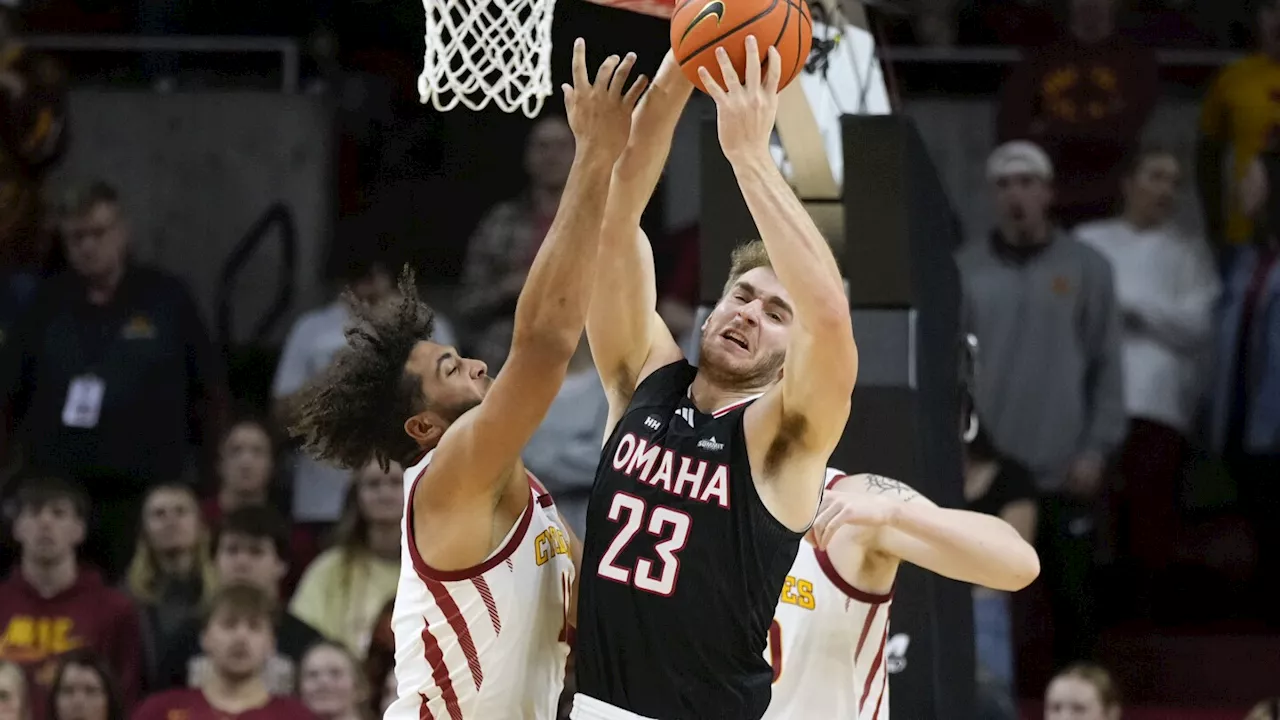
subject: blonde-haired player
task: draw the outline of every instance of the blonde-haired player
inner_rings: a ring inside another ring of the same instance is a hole
[[[885,652],[896,572],[904,560],[956,580],[1008,591],[1024,588],[1039,574],[1037,553],[1009,524],[997,517],[939,507],[899,481],[872,474],[849,475],[828,467],[826,492],[812,532],[802,542],[778,603],[765,654],[774,669],[772,700],[764,720],[886,720],[889,716],[888,679]]]

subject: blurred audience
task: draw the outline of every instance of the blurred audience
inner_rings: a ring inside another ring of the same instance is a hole
[[[8,332],[30,296],[46,255],[50,238],[44,230],[43,186],[45,173],[59,158],[66,144],[67,106],[65,71],[53,58],[26,48],[19,34],[19,16],[14,6],[0,2],[0,331]]]
[[[1181,525],[1178,502],[1181,476],[1195,413],[1203,388],[1200,377],[1210,347],[1212,310],[1222,288],[1204,240],[1188,236],[1171,222],[1182,174],[1180,163],[1170,150],[1151,146],[1137,153],[1126,168],[1123,184],[1124,208],[1119,217],[1078,227],[1077,237],[1109,259],[1114,273],[1115,293],[1123,324],[1124,398],[1130,429],[1118,464],[1123,485],[1119,492],[1123,525],[1122,555],[1147,571],[1162,572],[1170,564]]]
[[[1222,249],[1244,246],[1252,242],[1254,233],[1252,219],[1240,204],[1237,189],[1255,157],[1277,140],[1274,129],[1280,116],[1280,103],[1275,88],[1280,85],[1280,0],[1258,0],[1257,5],[1257,51],[1229,65],[1218,74],[1203,102],[1200,121],[1200,136],[1197,163],[1197,181],[1209,242]],[[1224,182],[1224,169],[1232,183]]]
[[[1122,709],[1118,690],[1110,674],[1104,669],[1096,665],[1085,663],[1074,664],[1055,675],[1047,687],[1045,695],[1045,720],[1120,720]]]
[[[989,236],[973,238],[956,255],[962,281],[965,328],[976,336],[981,348],[983,370],[977,376],[975,401],[995,446],[1029,469],[1042,496],[1037,534],[1044,581],[1053,601],[1055,660],[1063,663],[1089,656],[1096,632],[1091,579],[1094,561],[1097,501],[1108,460],[1125,435],[1119,317],[1109,264],[1101,255],[1050,223],[1047,212],[1053,197],[1053,166],[1045,153],[1031,142],[1017,141],[998,147],[989,158],[988,175],[994,189],[999,221]]]
[[[397,685],[394,671],[395,653],[395,639],[391,623],[394,607],[394,598],[385,604],[374,624],[371,641],[363,663],[363,669],[366,685],[370,691],[369,709],[373,717],[381,718],[397,696]]]
[[[31,704],[32,702],[28,684],[22,669],[18,664],[8,660],[0,660],[0,720],[31,720],[32,714]]]
[[[1209,432],[1212,449],[1220,454],[1239,489],[1241,507],[1252,522],[1258,545],[1258,604],[1265,616],[1280,625],[1280,607],[1274,601],[1280,591],[1280,525],[1275,520],[1280,511],[1280,392],[1280,300],[1280,180],[1280,154],[1269,152],[1254,162],[1261,167],[1263,190],[1245,209],[1254,220],[1255,243],[1238,248],[1226,269],[1226,278],[1216,320],[1216,366],[1213,373],[1209,413]]]
[[[301,701],[319,720],[372,720],[373,716],[368,707],[369,693],[355,658],[345,646],[323,641],[309,649],[302,661],[299,693]]]
[[[149,697],[133,715],[131,720],[173,720],[177,718],[226,718],[234,720],[311,720],[314,716],[296,699],[279,696],[293,694],[292,682],[288,692],[273,692],[264,677],[270,674],[269,666],[276,653],[275,603],[271,594],[256,585],[231,583],[219,589],[212,600],[200,632],[199,645],[206,660],[206,670],[188,688],[169,690]]]
[[[528,187],[520,197],[498,203],[488,211],[470,240],[458,298],[459,328],[469,355],[487,363],[489,375],[496,375],[506,358],[511,339],[516,301],[534,257],[554,219],[574,155],[574,139],[566,120],[562,116],[544,115],[532,126],[525,150],[524,170],[528,178]]]
[[[334,547],[319,555],[306,570],[290,604],[291,613],[330,639],[363,656],[368,649],[377,616],[387,601],[395,596],[400,571],[401,527],[404,510],[403,469],[395,462],[386,473],[374,462],[355,474],[347,495],[346,508],[337,529]]]
[[[43,284],[12,345],[14,359],[3,385],[8,391],[7,403],[26,462],[35,467],[61,469],[81,483],[95,508],[86,552],[111,580],[118,577],[130,559],[143,495],[153,484],[179,479],[199,448],[219,436],[225,412],[226,387],[221,356],[209,338],[197,308],[184,284],[177,278],[129,259],[130,230],[115,189],[96,181],[70,193],[58,212],[70,270]]]
[[[212,558],[210,534],[200,516],[195,493],[188,484],[168,483],[153,488],[144,499],[141,526],[135,552],[126,575],[125,588],[136,604],[140,614],[145,662],[144,684],[148,689],[160,686],[163,673],[160,667],[160,654],[168,646],[179,629],[195,621],[216,587],[216,574]]]
[[[1001,454],[995,447],[980,421],[976,435],[964,446],[964,500],[968,510],[998,516],[1013,526],[1024,539],[1034,544],[1037,519],[1037,495],[1033,477],[1027,468]],[[1009,597],[1007,593],[976,586],[972,589],[977,676],[976,717],[980,720],[1016,720],[1015,662]]]
[[[271,508],[264,506],[247,506],[229,513],[222,521],[215,543],[215,565],[220,585],[241,583],[257,588],[276,604],[281,580],[287,572],[289,526],[284,519]],[[296,689],[298,663],[306,649],[323,638],[315,629],[288,612],[270,614],[273,623],[271,656],[262,664],[265,686],[277,695],[291,695]],[[162,679],[161,688],[199,687],[214,670],[210,665],[217,662],[202,643],[200,624],[192,623],[176,632],[163,655],[161,667],[168,675]]]
[[[1000,141],[1031,140],[1043,147],[1052,159],[1058,180],[1055,208],[1057,219],[1067,226],[1111,215],[1119,195],[1119,171],[1124,159],[1138,147],[1140,135],[1155,106],[1159,90],[1158,69],[1153,51],[1133,44],[1116,33],[1117,0],[1070,0],[1068,33],[1056,43],[1027,51],[1024,60],[1013,70],[1002,91],[997,119],[997,134]]]
[[[0,623],[5,627],[0,638],[0,659],[12,660],[25,668],[34,698],[47,698],[61,656],[78,648],[93,649],[109,662],[120,683],[122,703],[129,708],[138,699],[143,662],[139,616],[126,595],[104,585],[98,571],[77,564],[76,551],[85,538],[89,506],[84,494],[70,483],[53,476],[36,476],[26,481],[18,492],[14,534],[21,547],[20,565],[0,587]],[[33,703],[32,715],[37,720],[45,716],[43,703]]]
[[[1257,703],[1243,720],[1280,720],[1280,697],[1275,697]]]
[[[113,673],[102,657],[89,650],[75,650],[63,657],[52,684],[49,699],[49,720],[126,720],[126,715]]]
[[[585,514],[599,458],[602,435],[608,416],[608,401],[591,357],[589,345],[584,334],[569,365],[567,374],[556,397],[539,427],[526,445],[523,454],[525,464],[554,497],[561,516],[580,538],[585,532]]]

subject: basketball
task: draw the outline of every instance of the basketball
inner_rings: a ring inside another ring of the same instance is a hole
[[[760,56],[753,61],[763,62],[770,44],[777,48],[782,60],[779,91],[798,75],[808,59],[812,40],[812,20],[807,0],[679,0],[672,15],[670,31],[672,48],[684,73],[696,87],[706,92],[697,70],[705,66],[712,78],[723,86],[723,78],[715,53],[716,47],[724,47],[740,79],[744,77],[747,59],[745,41],[750,34],[756,37]]]

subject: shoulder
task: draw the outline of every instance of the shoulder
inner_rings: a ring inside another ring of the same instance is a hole
[[[1231,63],[1221,70],[1215,79],[1214,84],[1223,87],[1227,87],[1241,80],[1256,74],[1268,64],[1260,54],[1252,54]]]
[[[1106,219],[1084,223],[1076,227],[1072,232],[1076,239],[1087,244],[1094,245],[1103,244],[1106,238],[1115,232],[1118,226],[1118,221],[1114,219]]]
[[[293,322],[292,333],[305,333],[321,326],[327,326],[334,323],[337,313],[341,312],[339,301],[319,308],[314,308],[303,313]]]
[[[157,692],[147,697],[135,712],[134,718],[149,718],[168,709],[187,708],[201,694],[199,690],[187,688],[180,688]]]
[[[325,585],[341,564],[345,553],[340,548],[331,548],[322,552],[310,562],[302,574],[298,589],[299,593],[308,585],[314,583]],[[327,592],[329,587],[316,588]]]
[[[1091,243],[1073,234],[1064,234],[1059,243],[1063,252],[1078,261],[1085,273],[1104,273],[1109,277],[1111,273],[1111,263],[1103,253]]]

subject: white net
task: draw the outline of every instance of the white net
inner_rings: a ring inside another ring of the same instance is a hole
[[[552,20],[555,0],[423,0],[426,16],[424,69],[417,82],[421,100],[444,112],[460,104],[472,110],[480,110],[491,102],[506,113],[521,111],[528,117],[535,117],[552,92],[550,63]]]

